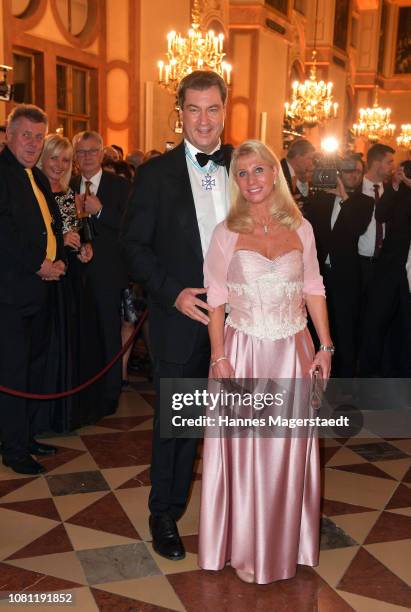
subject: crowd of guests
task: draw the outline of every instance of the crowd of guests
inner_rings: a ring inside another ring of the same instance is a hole
[[[135,151],[130,161],[121,160],[122,150],[118,147],[105,147],[100,133],[88,131],[76,134],[72,142],[57,133],[47,134],[47,116],[40,108],[22,104],[9,115],[1,159],[1,235],[8,237],[1,247],[6,253],[1,280],[5,313],[1,320],[10,343],[2,343],[1,380],[14,389],[45,394],[64,391],[86,382],[109,363],[131,336],[139,316],[145,308],[143,299],[138,300],[120,249],[119,232],[137,166],[146,156]],[[49,430],[63,432],[94,422],[116,411],[120,393],[128,384],[127,362],[132,348],[118,360],[101,379],[79,393],[59,400],[27,401],[23,398],[2,395],[0,401],[7,409],[2,410],[1,421],[3,462],[19,473],[41,473],[45,468],[30,456],[56,453],[56,448],[36,442],[35,434]],[[46,251],[39,270],[33,269],[44,247]],[[109,168],[109,153],[117,156],[114,168]]]
[[[365,161],[360,153],[348,152],[341,160],[336,159],[336,165],[339,169],[336,188],[313,190],[310,185],[315,166],[321,168],[325,158],[316,159],[317,151],[307,139],[300,139],[293,142],[281,163],[291,192],[302,211],[313,227],[321,273],[325,283],[328,311],[333,338],[336,348],[331,375],[338,377],[411,377],[411,363],[410,288],[407,279],[406,268],[411,236],[411,176],[406,176],[404,164],[394,167],[395,150],[385,144],[375,144],[368,149]]]
[[[178,97],[184,140],[168,153],[134,151],[125,158],[120,146],[105,146],[97,131],[80,132],[72,141],[47,131],[47,116],[41,109],[26,104],[15,108],[8,118],[5,147],[0,155],[0,329],[3,341],[0,357],[0,382],[16,389],[38,393],[67,389],[89,378],[110,361],[132,333],[138,315],[133,283],[140,283],[147,297],[156,404],[154,412],[149,523],[155,551],[168,559],[178,561],[186,556],[176,523],[186,510],[198,440],[161,436],[161,378],[258,378],[309,379],[315,370],[323,377],[410,375],[409,289],[405,272],[411,236],[411,181],[402,165],[394,170],[394,150],[380,143],[368,149],[366,164],[358,154],[346,155],[334,188],[311,189],[316,150],[307,139],[296,139],[282,161],[262,142],[250,140],[235,148],[221,144],[228,92],[221,76],[197,70],[180,81]],[[207,570],[221,570],[229,561],[242,581],[264,583],[294,576],[298,564],[316,565],[319,551],[320,481],[318,441],[312,434],[298,438],[205,436],[198,564]],[[57,448],[37,441],[36,434],[46,427],[39,402],[0,393],[0,422],[3,463],[18,473],[41,474],[45,469],[34,457],[55,453]],[[68,430],[114,412],[126,377],[126,355],[98,382],[65,401],[53,403],[51,429]],[[292,413],[310,405],[308,395],[294,393],[287,409]]]

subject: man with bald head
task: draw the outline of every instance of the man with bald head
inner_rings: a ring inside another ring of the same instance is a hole
[[[47,115],[39,108],[32,105],[22,105],[15,108],[8,117],[7,130],[7,143],[0,155],[0,335],[2,343],[0,354],[0,384],[22,391],[45,392],[44,385],[50,316],[50,295],[53,282],[57,282],[65,272],[65,259],[60,216],[47,179],[35,165],[41,153],[47,128]],[[45,471],[44,467],[31,457],[54,454],[57,450],[49,445],[39,443],[34,438],[34,423],[39,404],[15,396],[0,394],[0,425],[2,444],[3,464],[21,474],[38,474]]]

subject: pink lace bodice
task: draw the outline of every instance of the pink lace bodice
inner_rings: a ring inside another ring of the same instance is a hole
[[[257,338],[275,340],[292,336],[306,327],[306,312],[303,294],[304,277],[303,258],[302,253],[298,250],[292,250],[277,257],[273,260],[268,259],[258,252],[246,250],[238,250],[234,252],[227,273],[227,279],[229,314],[226,320],[226,324]]]

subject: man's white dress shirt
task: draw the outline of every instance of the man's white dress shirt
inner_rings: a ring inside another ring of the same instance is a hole
[[[225,166],[217,165],[210,161],[205,166],[201,168],[196,159],[196,153],[202,152],[185,139],[186,153],[186,160],[191,186],[195,207],[201,242],[203,255],[207,252],[215,226],[226,218],[229,208],[229,200],[228,175]],[[210,153],[212,153],[220,148],[220,144]]]
[[[336,222],[341,209],[342,198],[336,194],[335,198],[331,217],[331,228],[332,230]],[[325,262],[326,264],[330,265],[330,255],[328,254],[326,259]]]
[[[375,205],[373,215],[367,230],[360,237],[358,243],[358,251],[360,255],[368,257],[373,257],[375,250],[376,232]],[[378,184],[379,188],[379,193],[380,199],[384,191],[384,187],[382,182],[376,183],[371,182],[368,178],[364,177],[362,187],[362,193],[373,198],[375,200],[374,184]],[[383,222],[383,239],[385,236],[385,225]]]

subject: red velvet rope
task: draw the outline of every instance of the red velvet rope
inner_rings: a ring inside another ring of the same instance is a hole
[[[103,377],[106,373],[114,364],[128,349],[132,344],[136,336],[140,330],[147,316],[148,312],[146,309],[138,321],[132,335],[126,343],[116,354],[110,362],[95,375],[91,378],[83,383],[71,389],[59,393],[43,394],[37,394],[20,391],[6,387],[0,385],[0,391],[7,394],[28,399],[48,400],[55,399],[59,399],[73,395],[81,391],[91,385],[98,380]]]

